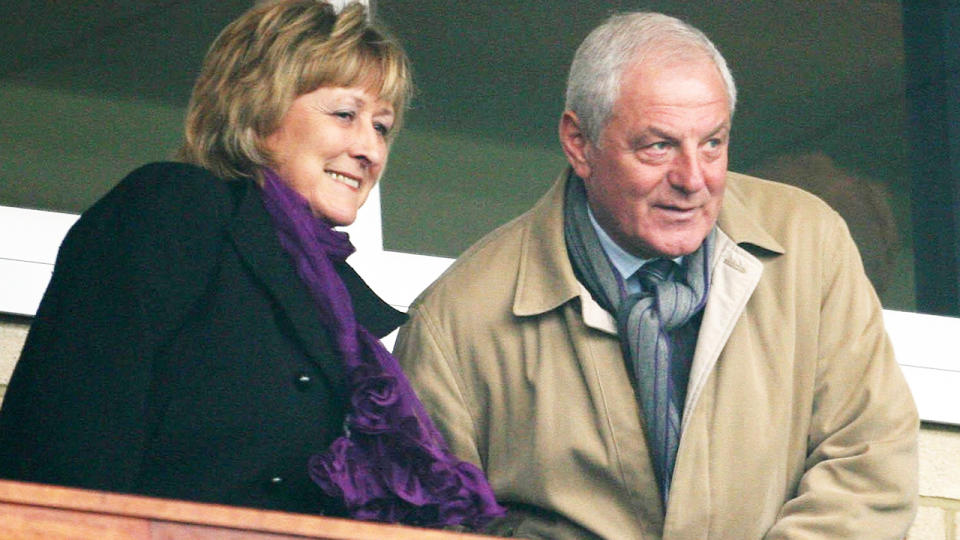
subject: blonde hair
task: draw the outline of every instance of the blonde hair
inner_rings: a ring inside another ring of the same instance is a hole
[[[323,86],[363,86],[392,104],[396,116],[390,137],[397,133],[413,91],[409,59],[397,41],[383,27],[369,21],[364,5],[356,3],[347,5],[338,15],[330,4],[317,0],[279,0],[254,7],[229,24],[219,35],[208,51],[192,93],[185,122],[185,141],[178,154],[179,159],[207,168],[220,178],[243,176],[258,177],[259,167],[272,165],[271,153],[266,149],[265,138],[275,131],[295,98]]]

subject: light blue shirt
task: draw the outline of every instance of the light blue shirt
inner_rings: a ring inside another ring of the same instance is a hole
[[[635,273],[641,266],[652,259],[645,259],[631,254],[618,245],[606,232],[597,221],[588,204],[587,205],[588,215],[591,223],[596,232],[604,251],[611,261],[614,267],[623,279],[629,294],[640,293],[641,285]],[[682,261],[682,256],[673,260],[679,265]]]

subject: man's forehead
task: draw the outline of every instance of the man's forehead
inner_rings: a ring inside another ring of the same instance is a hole
[[[667,139],[679,139],[685,136],[683,132],[671,126],[657,124],[652,122],[634,126],[636,130],[637,137],[651,137]],[[728,118],[717,123],[705,123],[699,131],[704,138],[708,138],[726,135],[730,129],[730,122]]]
[[[682,91],[683,87],[692,84],[707,85],[713,87],[727,99],[729,106],[730,92],[722,71],[713,57],[703,51],[698,50],[685,53],[650,54],[632,59],[621,73],[617,102],[621,100],[624,96],[639,87],[649,88],[662,84],[664,80],[686,80],[686,84],[677,89]]]

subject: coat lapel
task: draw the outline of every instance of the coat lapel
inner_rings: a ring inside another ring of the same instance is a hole
[[[726,192],[717,225],[717,243],[711,266],[710,288],[691,368],[681,431],[685,429],[708,378],[715,366],[730,334],[742,315],[748,302],[760,280],[763,270],[763,263],[741,246],[755,246],[771,254],[783,254],[784,249],[763,227],[741,200],[737,184],[742,175],[735,173],[728,173]]]
[[[337,272],[348,289],[354,309],[354,313],[358,323],[379,338],[384,337],[404,323],[408,318],[406,314],[395,309],[378,296],[362,279],[350,265],[343,263],[336,266]]]
[[[320,323],[319,311],[286,252],[279,242],[272,222],[262,203],[258,190],[248,181],[244,181],[237,208],[228,233],[240,256],[258,281],[263,284],[290,322],[308,354],[317,362],[334,387],[345,390],[346,381],[342,362],[326,330]],[[355,316],[361,325],[379,338],[384,337],[405,322],[407,315],[391,307],[372,291],[352,267],[344,263],[335,266],[351,297]]]
[[[763,265],[757,258],[735,244],[723,231],[718,229],[715,255],[711,263],[710,290],[699,333],[689,378],[681,431],[688,425],[693,409],[734,327],[737,323],[762,275]]]
[[[280,244],[270,218],[262,204],[258,190],[247,180],[247,187],[242,190],[236,213],[227,233],[241,258],[258,281],[264,285],[290,323],[309,356],[316,361],[334,388],[341,393],[347,388],[343,366],[338,357],[335,346],[320,322],[320,315],[308,290],[299,277],[291,260]]]

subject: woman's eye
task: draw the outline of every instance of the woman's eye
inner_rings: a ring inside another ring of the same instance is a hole
[[[355,112],[354,114],[352,111],[338,111],[333,114],[337,117],[348,120],[352,120],[355,116]]]
[[[374,124],[374,128],[381,136],[386,137],[390,131],[390,127],[384,124],[378,122]]]

